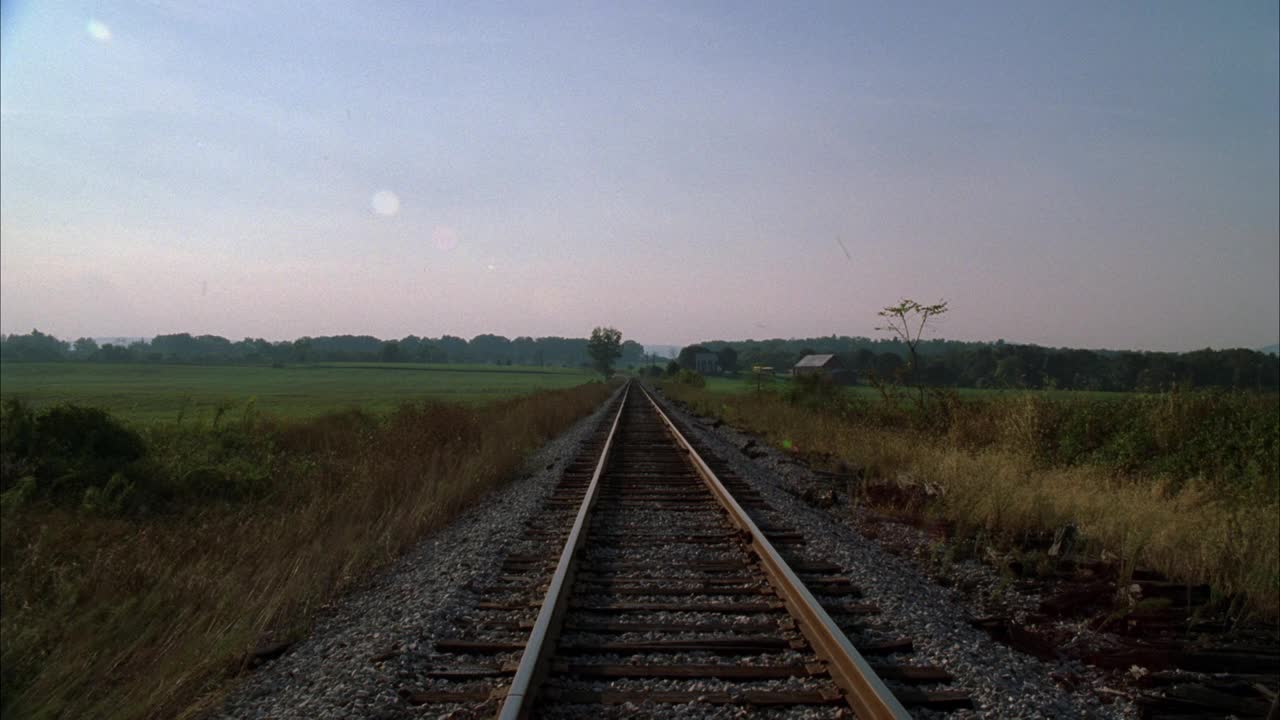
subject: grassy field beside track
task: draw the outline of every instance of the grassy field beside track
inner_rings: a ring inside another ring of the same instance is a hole
[[[1270,618],[1280,617],[1280,427],[1280,395],[1241,392],[1172,392],[1159,395],[1019,392],[958,395],[932,400],[924,413],[907,401],[891,405],[860,390],[808,398],[788,385],[757,395],[708,381],[705,389],[667,380],[664,390],[702,415],[719,417],[803,458],[821,469],[852,469],[871,482],[932,491],[916,505],[879,509],[915,519],[933,517],[952,523],[961,539],[981,541],[1002,550],[1034,547],[1069,522],[1078,528],[1088,554],[1119,557],[1123,568],[1147,567],[1180,582],[1204,584]]]
[[[1005,398],[1024,395],[1062,399],[1094,399],[1099,400],[1132,398],[1140,393],[1079,390],[1044,390],[958,388],[954,391],[962,398],[970,399],[991,398]],[[705,376],[705,389],[712,392],[733,395],[739,395],[755,392],[755,385],[748,380],[745,374],[739,377],[723,376]],[[871,385],[860,384],[840,388],[841,392],[851,398],[870,400],[880,400],[882,395]],[[773,381],[763,386],[773,391],[784,392],[790,385],[790,378],[783,376],[776,376]],[[904,396],[904,401],[909,402],[910,398]]]
[[[279,417],[305,418],[351,408],[369,412],[387,411],[407,400],[432,399],[477,403],[553,389],[567,388],[589,381],[594,375],[578,369],[513,366],[388,363],[335,363],[290,365],[282,367],[259,366],[151,364],[58,363],[0,363],[0,398],[21,398],[38,407],[63,402],[103,408],[131,422],[207,421],[219,414],[237,416],[252,402],[257,412]]]
[[[20,719],[197,717],[216,703],[259,643],[296,639],[304,634],[320,608],[489,493],[515,478],[528,454],[598,406],[614,388],[576,373],[551,373],[548,377],[577,387],[530,393],[532,381],[513,370],[513,397],[489,402],[408,401],[422,392],[423,385],[402,386],[404,403],[387,412],[352,410],[316,415],[338,392],[312,405],[285,405],[303,418],[243,412],[217,422],[123,422],[100,410],[57,404],[35,407],[5,400],[0,414],[0,701],[0,716]],[[372,384],[386,407],[392,395],[376,378],[426,378],[438,370],[297,369],[333,383],[350,376]],[[212,387],[231,396],[245,376],[270,375],[269,368],[162,368],[159,377],[217,377]],[[504,371],[450,373],[471,392],[454,394],[472,400]],[[158,406],[191,388],[188,383],[166,395],[151,385]],[[133,416],[165,418],[168,409]]]

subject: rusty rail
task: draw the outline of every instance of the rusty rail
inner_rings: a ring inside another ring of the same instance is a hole
[[[912,717],[905,709],[776,550],[771,543],[649,393],[642,388],[642,392],[676,442],[688,455],[694,467],[738,528],[749,534],[751,547],[760,559],[771,583],[783,599],[788,610],[798,621],[800,629],[818,654],[827,664],[832,678],[846,692],[846,700],[859,718],[892,719],[899,720]]]
[[[585,539],[589,515],[598,495],[600,477],[604,471],[631,386],[630,381],[623,391],[622,399],[595,469],[558,562],[547,593],[541,606],[516,672],[497,717],[503,720],[515,720],[529,716],[538,687],[546,671],[546,661],[553,650],[571,590],[577,554]]]

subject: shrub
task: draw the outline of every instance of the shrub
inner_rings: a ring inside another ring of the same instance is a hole
[[[242,420],[214,427],[194,425],[151,425],[133,429],[100,409],[61,404],[38,412],[18,401],[6,402],[0,415],[0,488],[8,510],[39,500],[66,509],[101,514],[147,515],[210,502],[237,502],[265,495],[277,457],[278,427],[257,417],[256,413],[246,413]],[[348,443],[361,434],[352,432],[344,441]]]
[[[802,374],[794,377],[786,392],[786,398],[790,403],[825,409],[834,409],[840,404],[844,397],[843,390],[829,376],[822,374]]]
[[[139,472],[138,462],[145,456],[147,448],[141,436],[100,409],[59,404],[37,413],[20,401],[8,401],[3,408],[3,472],[0,476],[0,491],[7,491],[22,478],[34,478],[34,489],[24,491],[28,499],[43,498],[54,502],[76,504],[83,500],[87,491],[102,493],[114,481],[112,492],[118,494],[121,488],[130,484],[128,475]]]
[[[697,372],[685,369],[680,369],[676,378],[677,382],[683,385],[699,388],[705,387],[705,378]]]

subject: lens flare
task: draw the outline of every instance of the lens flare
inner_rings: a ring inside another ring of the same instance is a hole
[[[86,31],[91,37],[100,42],[107,42],[111,40],[112,36],[110,28],[104,23],[96,19],[90,19],[87,24]]]
[[[386,216],[393,216],[397,214],[400,208],[400,199],[395,193],[388,190],[382,190],[377,192],[372,196],[371,203],[373,211],[379,215]]]

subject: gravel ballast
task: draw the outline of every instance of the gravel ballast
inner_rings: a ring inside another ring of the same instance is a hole
[[[751,460],[738,450],[749,436],[723,424],[713,428],[658,395],[667,411],[702,444],[730,464],[734,471],[760,491],[780,520],[802,532],[807,540],[806,555],[843,565],[869,601],[880,606],[879,629],[912,638],[916,649],[909,662],[940,665],[956,677],[951,686],[968,692],[976,708],[938,716],[954,718],[1135,718],[1137,713],[1129,702],[1105,704],[1100,700],[1101,675],[1078,662],[1045,662],[1002,645],[968,623],[970,612],[951,597],[949,590],[932,582],[908,560],[893,555],[825,511],[810,506],[784,489],[788,476],[809,472],[770,447]],[[1085,681],[1073,692],[1062,688],[1052,679],[1054,675],[1079,677]]]
[[[433,716],[439,713],[405,704],[398,692],[413,686],[435,639],[456,634],[454,619],[469,612],[481,598],[471,588],[493,585],[504,556],[521,541],[527,524],[553,490],[564,469],[601,421],[608,402],[530,457],[525,476],[484,499],[450,525],[433,534],[364,587],[337,600],[308,637],[257,670],[230,693],[216,718],[400,718]],[[911,637],[917,650],[905,662],[942,666],[956,677],[951,687],[968,692],[976,709],[943,715],[924,712],[920,716],[960,718],[1130,718],[1136,716],[1129,703],[1103,704],[1095,688],[1101,676],[1076,663],[1043,662],[1002,645],[968,624],[969,612],[943,587],[936,585],[908,560],[892,555],[832,514],[812,507],[785,490],[795,473],[808,472],[772,448],[753,461],[738,451],[744,435],[724,425],[713,429],[665,401],[666,408],[697,440],[727,462],[767,500],[778,523],[794,527],[806,536],[805,556],[837,563],[882,611],[873,629],[876,635]],[[1065,690],[1054,683],[1053,674],[1084,679],[1075,691]],[[645,714],[649,707],[627,708]]]
[[[527,520],[536,513],[555,486],[564,469],[603,418],[608,402],[536,452],[526,463],[526,475],[484,499],[450,525],[433,534],[364,587],[339,599],[315,626],[310,636],[258,670],[232,691],[215,718],[390,718],[418,716],[397,697],[420,654],[428,651],[434,639],[450,631],[452,619],[479,600],[470,588],[492,582],[508,549],[521,538]]]

